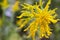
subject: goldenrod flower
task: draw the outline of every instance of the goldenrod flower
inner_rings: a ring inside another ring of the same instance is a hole
[[[1,4],[3,9],[4,7],[4,9],[8,7],[8,1],[6,0],[2,0],[4,1],[0,3],[0,6]]]
[[[12,8],[13,11],[15,11],[19,10],[19,1],[16,1]]]
[[[28,37],[32,37],[33,39],[34,40],[35,40],[35,36],[36,32],[40,32],[38,34],[40,38],[44,37],[49,38],[50,35],[52,34],[49,24],[51,24],[51,22],[55,24],[58,20],[54,18],[58,15],[55,13],[55,10],[58,8],[52,9],[54,10],[49,10],[49,5],[51,4],[51,0],[49,0],[45,7],[46,8],[41,9],[40,7],[41,7],[40,3],[39,5],[35,4],[37,5],[28,5],[30,4],[21,5],[25,8],[22,8],[27,10],[21,12],[23,13],[18,17],[16,17],[21,19],[16,23],[20,25],[19,29],[20,28],[23,28],[31,19],[35,19],[33,20],[32,21],[30,24],[24,31],[28,31],[29,29],[29,33]],[[28,16],[28,18],[24,19],[21,18],[24,16]],[[22,21],[25,20],[24,22]]]

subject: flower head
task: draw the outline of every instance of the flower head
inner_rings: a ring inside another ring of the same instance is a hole
[[[4,1],[0,3],[0,6],[1,4],[3,9],[4,7],[4,9],[8,7],[9,5],[8,6],[8,1],[6,0],[2,0]]]
[[[16,1],[12,8],[13,11],[15,11],[19,10],[19,1]]]
[[[51,24],[51,22],[55,24],[58,20],[54,18],[58,15],[55,13],[55,10],[58,8],[52,9],[54,10],[49,10],[49,5],[51,4],[51,0],[49,0],[45,7],[46,8],[41,9],[40,7],[42,6],[40,5],[35,4],[37,5],[28,5],[30,4],[21,5],[25,8],[22,8],[27,10],[21,12],[23,13],[18,17],[16,18],[22,18],[17,22],[20,26],[19,28],[23,28],[31,19],[35,19],[33,20],[32,21],[30,24],[24,31],[28,31],[29,29],[29,33],[28,37],[32,37],[33,39],[34,40],[35,40],[35,36],[36,32],[40,32],[38,34],[40,38],[44,37],[49,38],[50,35],[52,34],[49,24]],[[28,16],[28,18],[24,19],[22,19],[23,16]],[[25,20],[24,22],[22,21]],[[23,22],[23,23],[22,24],[22,22]]]

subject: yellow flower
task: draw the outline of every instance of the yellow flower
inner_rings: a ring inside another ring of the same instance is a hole
[[[40,38],[44,37],[49,38],[50,35],[52,34],[49,24],[51,24],[51,21],[54,25],[58,20],[54,18],[58,15],[55,13],[55,10],[58,8],[52,9],[54,10],[49,10],[49,5],[51,4],[51,0],[49,0],[45,7],[46,8],[41,9],[40,7],[41,7],[40,3],[39,5],[35,4],[37,5],[28,5],[30,4],[21,5],[25,8],[22,8],[27,10],[22,11],[22,14],[16,18],[20,18],[19,22],[18,20],[17,23],[18,24],[21,26],[18,28],[22,28],[30,21],[32,20],[30,19],[35,19],[31,21],[33,22],[30,22],[30,25],[23,31],[28,31],[29,29],[29,33],[28,37],[32,37],[33,39],[34,40],[35,40],[35,35],[38,31],[38,34]],[[22,17],[24,16],[28,16],[28,18],[24,19]],[[25,20],[24,22],[22,21]]]
[[[3,7],[4,9],[8,7],[8,1],[6,0],[2,0],[4,1],[0,3],[2,5],[2,9]]]
[[[16,1],[12,8],[13,11],[15,11],[19,10],[19,1]]]

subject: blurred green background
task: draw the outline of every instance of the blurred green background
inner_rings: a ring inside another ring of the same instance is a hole
[[[15,0],[7,0],[10,6],[7,8],[5,9],[4,10],[0,4],[0,40],[33,40],[31,38],[27,39],[29,38],[26,38],[27,34],[28,33],[23,31],[24,29],[24,28],[19,30],[15,29],[19,27],[16,25],[16,21],[20,19],[17,19],[16,16],[18,16],[22,13],[19,12],[22,10],[20,5],[19,4],[20,10],[13,12],[11,11],[12,7],[11,9],[12,5],[15,5],[13,4],[17,1]],[[44,38],[40,39],[37,37],[36,36],[36,40],[60,40],[60,21],[59,21],[54,25],[52,24],[50,25],[53,30],[52,33],[53,33],[48,39]],[[56,12],[58,15],[59,16],[55,17],[60,19],[60,0],[52,0],[52,2],[50,6],[50,9],[58,8],[56,11]],[[26,3],[31,4],[35,4],[35,2],[39,2],[39,0],[17,0],[20,1],[20,4]],[[45,6],[48,0],[42,0],[44,1],[44,4]],[[3,0],[0,0],[1,3]]]

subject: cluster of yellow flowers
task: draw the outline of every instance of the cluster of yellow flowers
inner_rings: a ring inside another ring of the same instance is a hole
[[[4,1],[0,3],[0,6],[1,4],[3,8],[7,8],[8,7],[8,3],[7,0],[2,0]]]
[[[49,5],[51,4],[51,0],[49,0],[44,9],[42,6],[43,4],[42,0],[40,0],[38,5],[37,3],[34,5],[32,5],[24,3],[24,5],[21,5],[24,7],[22,8],[26,10],[23,10],[21,15],[16,18],[20,18],[19,22],[18,20],[17,23],[19,25],[20,25],[19,29],[23,28],[28,22],[32,20],[32,23],[31,21],[30,24],[24,31],[28,31],[29,29],[29,33],[28,38],[31,37],[32,37],[33,40],[35,40],[35,35],[38,31],[39,33],[38,32],[39,38],[40,38],[44,37],[49,38],[49,36],[53,33],[51,32],[52,30],[50,28],[49,24],[53,23],[54,24],[59,20],[54,18],[58,15],[55,13],[55,10],[58,8],[52,9],[54,10],[49,10]],[[16,1],[12,8],[13,11],[19,10],[19,6],[17,5],[19,5],[19,1]],[[0,6],[1,4],[3,8],[5,8],[9,7],[9,5],[7,1],[8,0],[4,0],[4,1],[0,3]],[[26,18],[21,18],[25,16],[26,16],[28,17]],[[31,19],[35,19],[33,20]],[[23,21],[24,21],[24,22],[23,23]]]
[[[50,9],[49,11],[49,5],[51,4],[51,0],[49,0],[45,7],[46,8],[41,8],[43,4],[42,1],[43,0],[40,0],[39,4],[36,3],[36,5],[32,5],[24,3],[24,5],[21,5],[24,7],[22,8],[26,10],[23,10],[21,15],[16,18],[20,18],[19,22],[18,20],[17,23],[18,24],[20,25],[19,29],[23,28],[31,19],[35,19],[33,20],[32,21],[30,24],[24,31],[28,31],[29,29],[29,33],[28,37],[32,37],[33,40],[35,40],[35,35],[38,31],[39,33],[38,32],[39,38],[40,38],[44,37],[49,38],[49,36],[53,33],[51,32],[52,30],[50,28],[49,24],[53,23],[54,24],[59,20],[54,18],[58,15],[55,13],[55,10],[58,8],[56,8],[52,10]],[[27,16],[29,18],[24,19],[26,18],[22,18],[23,16]],[[22,21],[25,20],[24,22]],[[23,22],[23,23],[22,24],[22,22]]]
[[[12,6],[13,11],[19,10],[19,6],[18,8],[19,4],[19,1],[15,1],[17,2],[13,5],[13,8]]]
[[[0,2],[0,4],[4,10],[5,9],[8,8],[10,6],[8,2],[8,0],[3,0],[3,2]],[[16,1],[12,8],[12,12],[13,10],[14,12],[18,10],[19,10],[19,1]]]

